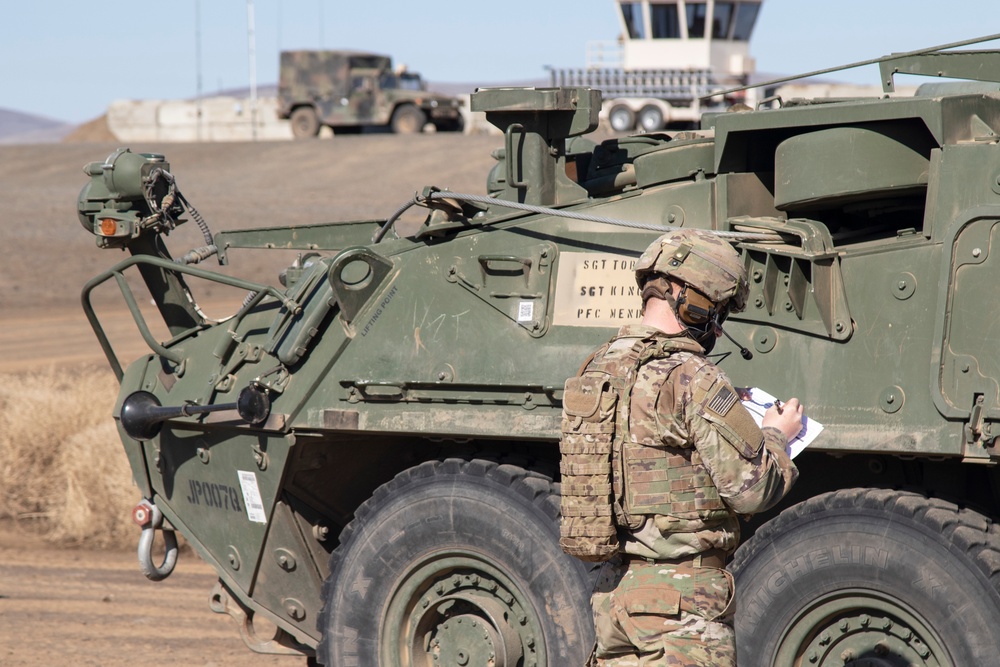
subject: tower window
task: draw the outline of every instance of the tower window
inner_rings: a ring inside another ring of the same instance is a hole
[[[652,26],[652,37],[656,39],[669,38],[681,38],[680,24],[677,5],[674,3],[657,3],[650,6]]]
[[[712,35],[713,39],[727,39],[729,36],[734,6],[734,2],[716,2],[714,7]]]
[[[627,28],[630,39],[644,39],[645,35],[643,28],[643,20],[641,3],[637,2],[622,2],[620,5],[623,18]]]
[[[744,41],[749,41],[760,7],[759,3],[742,2],[736,6],[733,35],[733,40]]]
[[[692,3],[686,3],[687,12],[688,38],[705,38],[705,28],[707,12],[707,3]]]

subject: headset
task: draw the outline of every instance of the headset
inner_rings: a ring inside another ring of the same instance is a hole
[[[724,335],[738,348],[743,359],[750,360],[754,357],[748,349],[742,345],[726,332],[722,326],[730,313],[729,301],[717,304],[696,289],[687,284],[682,284],[680,292],[674,301],[674,310],[680,322],[689,328],[697,341],[709,352],[713,349],[716,337],[716,329]]]
[[[676,312],[682,323],[690,327],[694,327],[700,330],[709,331],[710,324],[720,327],[727,318],[730,310],[728,300],[719,305],[715,303],[705,295],[699,292],[688,284],[683,284],[679,294],[676,298]]]

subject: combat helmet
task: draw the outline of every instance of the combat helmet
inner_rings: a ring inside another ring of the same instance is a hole
[[[665,234],[648,246],[637,262],[635,270],[637,283],[641,289],[652,276],[660,274],[690,286],[716,304],[727,304],[734,313],[743,310],[749,290],[747,270],[742,258],[729,242],[708,231],[693,229],[678,229]]]
[[[729,313],[743,311],[749,290],[747,270],[741,257],[728,241],[704,230],[680,229],[665,234],[652,243],[640,257],[636,266],[636,279],[643,296],[644,304],[650,294],[668,301],[678,320],[708,352],[713,348],[717,336],[716,329],[729,336],[721,327]],[[675,299],[672,295],[668,279],[681,283],[682,289]],[[744,359],[751,353],[740,346]]]

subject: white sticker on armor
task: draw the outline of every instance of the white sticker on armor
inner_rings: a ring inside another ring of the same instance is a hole
[[[239,479],[248,518],[251,522],[262,523],[267,523],[262,498],[257,481],[255,473],[248,471],[238,471]]]
[[[534,318],[533,311],[534,303],[533,301],[519,301],[517,320],[519,322],[531,322]]]

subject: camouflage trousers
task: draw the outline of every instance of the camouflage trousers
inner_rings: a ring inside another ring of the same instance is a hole
[[[592,664],[601,667],[736,667],[735,637],[729,612],[734,595],[733,578],[727,571],[715,568],[654,564],[633,561],[627,564],[617,557],[602,566],[592,599],[594,613],[597,644]]]

